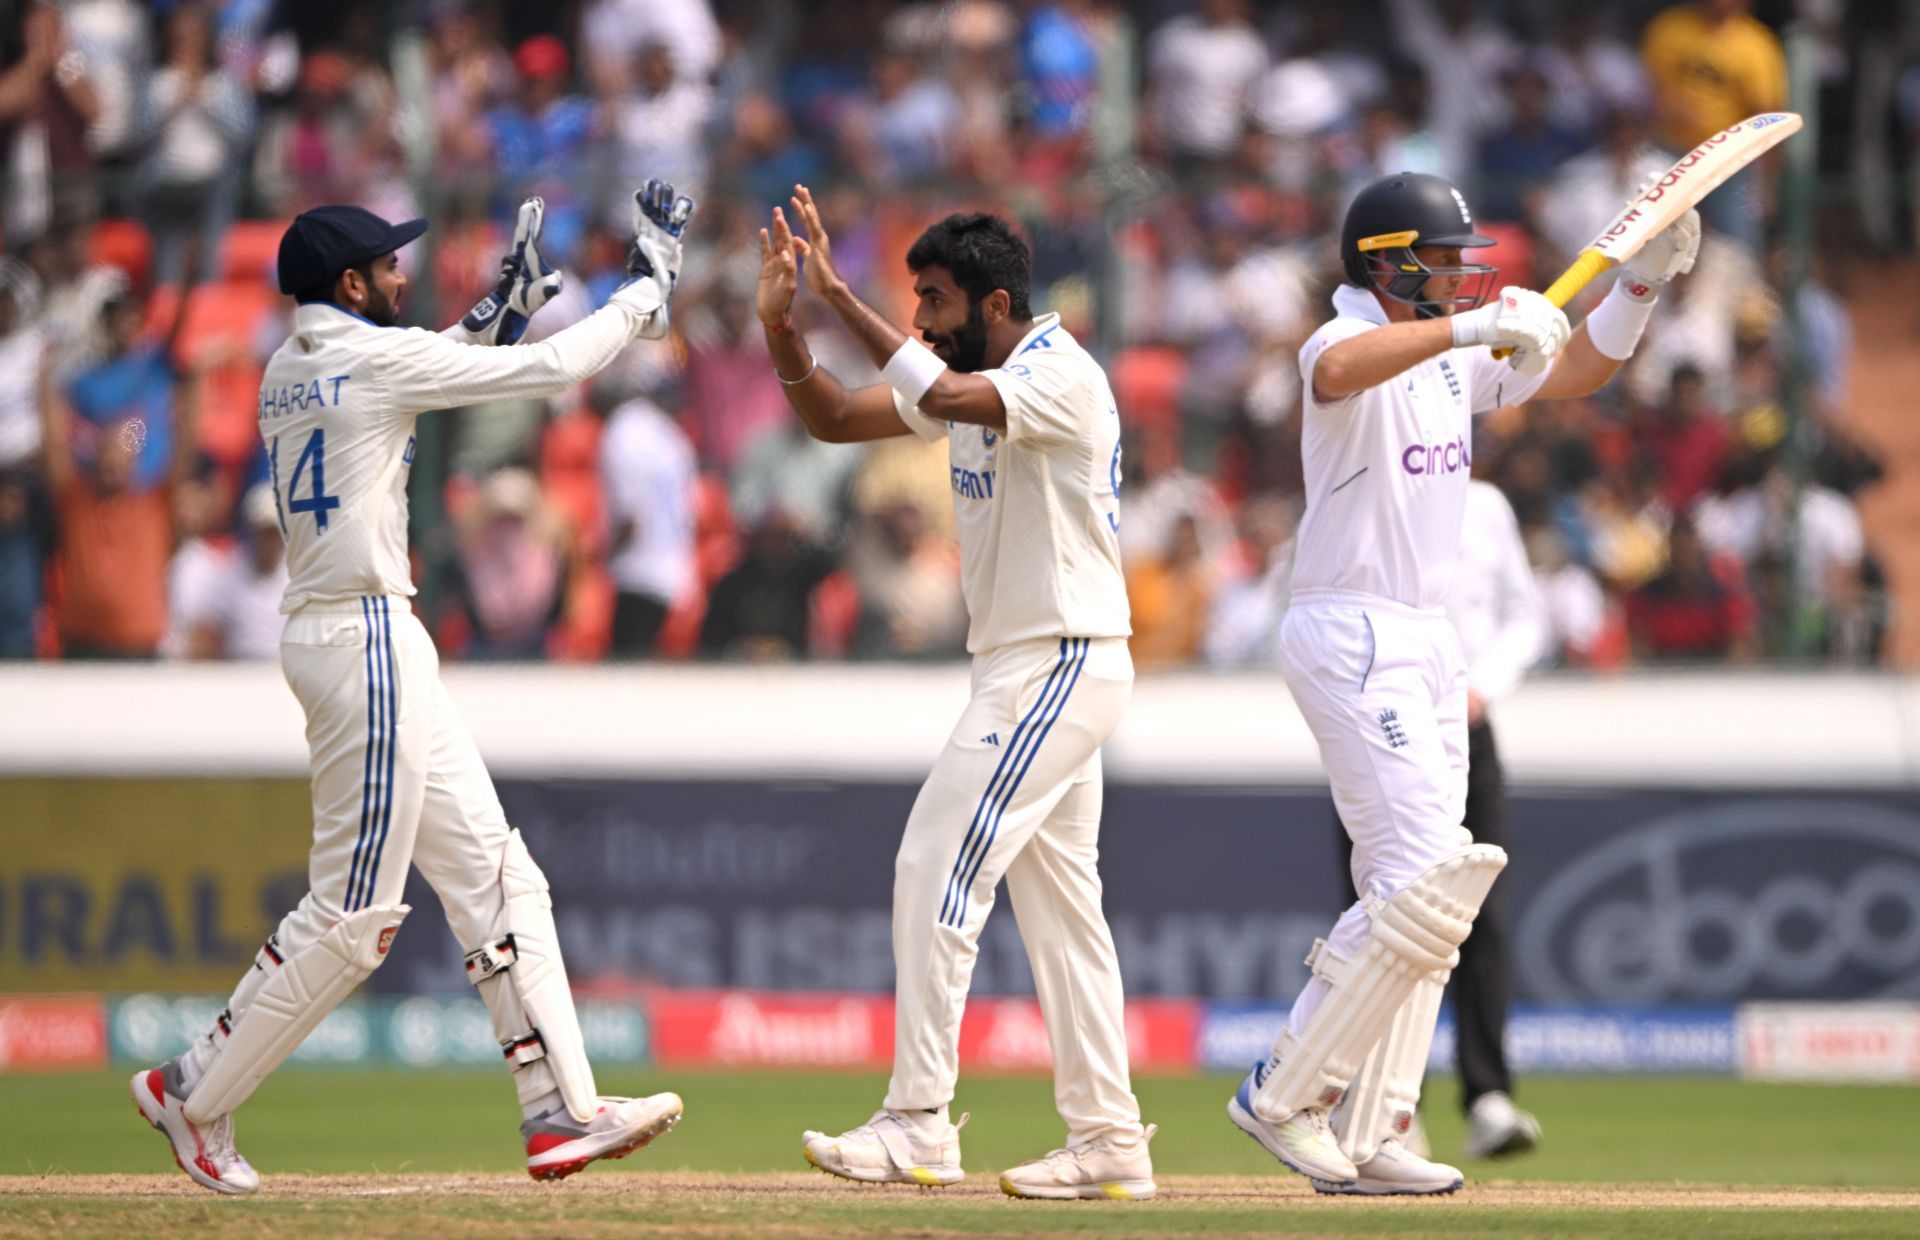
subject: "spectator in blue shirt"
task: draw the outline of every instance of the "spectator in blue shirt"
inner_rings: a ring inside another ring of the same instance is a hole
[[[561,40],[543,34],[524,41],[512,57],[520,83],[519,100],[492,109],[485,119],[493,140],[496,169],[501,179],[496,200],[502,220],[527,196],[539,193],[546,201],[541,251],[553,261],[563,263],[575,256],[585,221],[585,207],[572,190],[586,161],[588,141],[594,128],[594,111],[587,98],[566,92],[571,60]]]

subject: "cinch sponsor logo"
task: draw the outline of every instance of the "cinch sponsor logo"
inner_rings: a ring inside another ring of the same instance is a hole
[[[1471,454],[1469,441],[1463,435],[1443,444],[1413,445],[1402,454],[1403,469],[1411,475],[1448,474],[1457,473],[1471,466]]]

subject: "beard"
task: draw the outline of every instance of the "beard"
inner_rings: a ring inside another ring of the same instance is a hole
[[[380,327],[392,327],[398,325],[399,313],[398,299],[387,296],[377,285],[369,284],[367,302],[363,316]]]
[[[969,304],[968,316],[964,325],[947,334],[923,333],[928,343],[944,346],[948,354],[947,363],[950,369],[963,373],[977,372],[985,367],[985,353],[987,346],[987,331],[981,302],[975,301]]]

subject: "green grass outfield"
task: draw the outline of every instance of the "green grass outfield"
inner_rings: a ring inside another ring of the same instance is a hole
[[[967,1078],[956,1106],[974,1115],[962,1138],[970,1179],[962,1191],[864,1188],[796,1174],[803,1128],[846,1128],[866,1119],[885,1088],[877,1075],[815,1073],[609,1074],[602,1088],[637,1093],[673,1087],[687,1099],[687,1119],[647,1152],[550,1187],[523,1178],[511,1090],[501,1073],[306,1070],[277,1073],[242,1113],[239,1144],[267,1181],[259,1197],[235,1202],[192,1190],[130,1103],[124,1074],[0,1078],[0,1171],[0,1197],[0,1235],[149,1233],[191,1226],[196,1234],[236,1236],[626,1234],[645,1228],[688,1229],[705,1235],[1084,1234],[1838,1236],[1920,1236],[1920,1156],[1911,1137],[1920,1091],[1900,1088],[1761,1085],[1714,1079],[1535,1080],[1525,1084],[1521,1100],[1541,1117],[1548,1140],[1537,1153],[1514,1161],[1463,1164],[1471,1188],[1455,1199],[1381,1202],[1317,1199],[1224,1118],[1232,1078],[1142,1079],[1137,1084],[1147,1119],[1162,1126],[1153,1151],[1163,1199],[1138,1206],[1009,1202],[993,1191],[992,1171],[1043,1152],[1063,1137],[1044,1079]],[[1451,1081],[1433,1081],[1428,1119],[1437,1157],[1458,1158],[1461,1134]]]

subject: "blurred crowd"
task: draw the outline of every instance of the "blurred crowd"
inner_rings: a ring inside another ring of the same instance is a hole
[[[289,304],[269,284],[284,220],[318,202],[353,201],[392,219],[428,215],[432,231],[404,254],[412,322],[444,327],[490,287],[520,198],[545,197],[547,254],[568,272],[567,290],[533,322],[534,339],[588,314],[622,275],[631,188],[659,175],[700,199],[669,342],[637,344],[598,379],[561,399],[474,407],[424,418],[414,477],[414,541],[422,606],[449,658],[952,658],[965,638],[944,446],[909,437],[864,447],[812,443],[788,410],[754,321],[755,230],[797,180],[815,188],[842,273],[899,321],[911,316],[902,255],[921,227],[949,209],[984,206],[1016,219],[1033,242],[1035,308],[1054,311],[1108,363],[1127,428],[1121,538],[1141,667],[1270,661],[1300,506],[1298,346],[1328,313],[1339,214],[1357,186],[1402,168],[1447,175],[1471,197],[1504,282],[1543,286],[1653,172],[1723,125],[1787,103],[1780,25],[1798,18],[1815,41],[1825,131],[1859,126],[1920,150],[1920,74],[1902,71],[1899,6],[1820,4],[1477,4],[1470,0],[854,1],[812,7],[767,0],[472,0],[314,5],[278,0],[42,0],[0,8],[0,212],[0,657],[270,657],[277,647],[281,533],[253,422],[259,366],[285,336]],[[1909,243],[1889,153],[1880,191],[1817,213],[1815,253],[1783,245],[1779,160],[1755,168],[1711,199],[1699,268],[1669,291],[1629,369],[1599,397],[1483,417],[1472,463],[1515,503],[1552,631],[1551,659],[1582,666],[1785,657],[1862,664],[1877,659],[1889,604],[1853,500],[1881,468],[1852,432],[1850,261],[1862,241]],[[823,362],[851,384],[876,379],[860,353],[804,295],[797,308]],[[1821,145],[1828,182],[1847,172],[1845,142]]]

